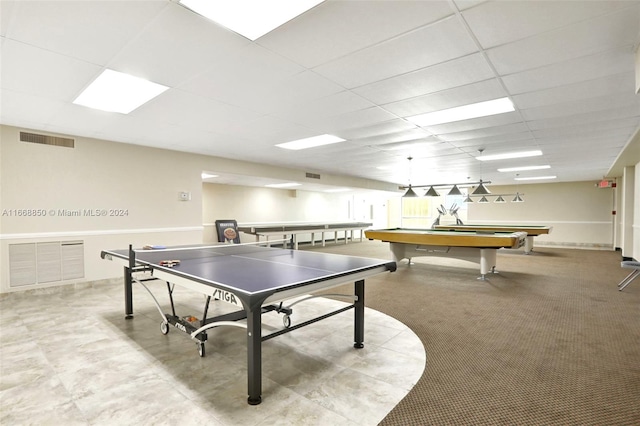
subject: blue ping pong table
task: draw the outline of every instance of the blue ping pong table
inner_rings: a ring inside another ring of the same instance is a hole
[[[252,244],[226,244],[212,246],[175,247],[155,250],[133,249],[101,251],[101,258],[118,262],[124,266],[125,318],[133,319],[133,283],[139,283],[150,293],[162,317],[161,332],[167,335],[170,325],[192,337],[196,342],[201,357],[205,355],[204,343],[207,339],[207,330],[221,326],[233,326],[246,328],[247,344],[248,404],[255,405],[260,404],[262,385],[261,345],[264,341],[354,308],[354,348],[362,348],[364,339],[364,278],[396,269],[396,262],[325,253],[263,247]],[[354,282],[354,295],[346,295],[353,303],[313,319],[291,326],[292,305],[306,299],[297,300],[287,307],[282,302],[292,298],[337,286],[348,282]],[[177,316],[172,295],[175,284],[205,294],[206,298],[202,319]],[[171,304],[171,314],[165,314],[145,282],[149,280],[160,280],[166,283]],[[283,328],[268,335],[262,335],[262,313],[272,312],[283,313]],[[239,306],[239,311],[213,317],[207,317],[211,298]]]

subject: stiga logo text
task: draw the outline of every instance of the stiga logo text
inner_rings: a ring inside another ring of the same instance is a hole
[[[238,300],[234,294],[223,290],[217,289],[216,289],[212,295],[213,299],[221,300],[234,305],[242,307],[242,303]]]

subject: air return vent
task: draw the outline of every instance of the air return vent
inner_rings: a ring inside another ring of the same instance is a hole
[[[57,241],[55,242],[21,243],[17,244],[9,244],[9,265],[10,287],[15,287],[83,278],[84,274],[84,246],[83,241]]]
[[[51,145],[72,148],[74,148],[74,139],[32,133],[24,132],[20,132],[20,141],[47,145]]]
[[[320,179],[321,178],[320,174],[316,174],[307,172],[306,174],[306,178],[316,179]]]

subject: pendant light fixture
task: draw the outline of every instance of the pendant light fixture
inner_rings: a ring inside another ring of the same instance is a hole
[[[448,195],[463,195],[461,191],[460,190],[457,185],[454,185],[450,191],[449,191]]]
[[[425,192],[425,196],[433,196],[437,197],[441,195],[435,190],[436,189],[432,186],[430,186],[430,187],[426,193]]]
[[[519,185],[517,179],[519,175],[520,174],[516,174],[516,194],[512,202],[524,202],[524,200],[522,199],[518,190]]]
[[[407,158],[409,162],[409,185],[407,190],[403,196],[403,198],[405,197],[409,198],[410,197],[418,197],[418,196],[412,188],[411,183],[411,162],[412,158],[411,156]]]
[[[480,182],[478,186],[472,193],[474,195],[486,195],[490,194],[490,192],[484,185],[482,179],[482,164],[481,162],[480,178]],[[478,148],[479,156],[481,156],[484,150],[484,148],[480,148],[479,150]],[[482,199],[481,201],[478,202],[482,202]]]

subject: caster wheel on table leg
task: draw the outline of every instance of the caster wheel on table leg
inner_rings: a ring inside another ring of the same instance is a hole
[[[291,320],[290,316],[285,314],[283,317],[283,324],[285,328],[289,328],[291,325]]]

